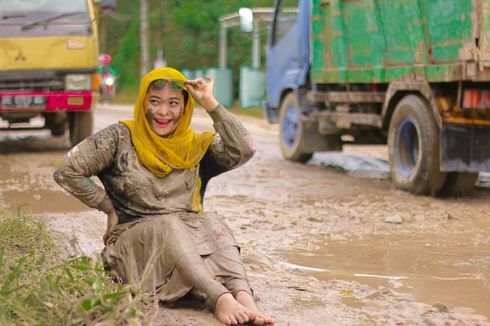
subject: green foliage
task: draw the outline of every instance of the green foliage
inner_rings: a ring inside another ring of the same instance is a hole
[[[162,49],[167,65],[181,69],[196,69],[218,67],[219,45],[219,32],[220,28],[218,18],[223,15],[238,11],[239,7],[269,7],[273,6],[273,0],[214,0],[210,1],[194,0],[149,0],[150,47],[152,63],[157,56],[158,48]],[[114,63],[120,72],[119,89],[127,90],[132,89],[136,90],[140,74],[139,47],[139,1],[127,0],[118,0],[117,15],[103,17],[103,24],[107,30],[107,37],[101,41],[105,50],[114,56]],[[240,65],[251,65],[251,34],[241,34],[239,28],[228,29],[228,59],[229,67],[233,69],[234,75],[237,76]],[[265,44],[265,30],[262,39],[262,44]]]
[[[128,88],[137,89],[139,82],[139,53],[140,49],[138,40],[139,38],[139,27],[138,22],[133,21],[128,26],[127,32],[123,34],[119,48],[114,54],[113,59],[113,64],[119,70],[118,82],[122,88]]]
[[[65,260],[59,259],[55,247],[43,224],[27,217],[19,210],[15,212],[0,211],[0,325],[89,325],[105,320],[109,320],[118,325],[130,322],[140,317],[137,306],[141,297],[132,295],[129,288],[113,282],[104,270],[100,261],[87,257],[78,257]]]

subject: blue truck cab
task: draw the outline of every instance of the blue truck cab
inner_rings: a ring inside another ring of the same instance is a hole
[[[279,114],[278,109],[285,94],[291,91],[297,92],[300,86],[304,85],[308,82],[307,78],[310,67],[310,26],[309,15],[311,7],[310,1],[289,1],[275,0],[274,14],[267,45],[266,76],[267,74],[267,93],[268,97],[264,104],[264,108],[267,118],[270,123],[274,123],[278,122]]]

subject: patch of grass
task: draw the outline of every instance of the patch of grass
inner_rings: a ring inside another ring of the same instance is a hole
[[[59,258],[63,253],[56,248],[43,223],[27,216],[19,209],[15,211],[5,211],[0,208],[0,325],[92,325],[102,321],[110,321],[113,325],[138,324],[142,316],[138,308],[143,301],[143,297],[132,293],[132,289],[112,281],[111,276],[104,269],[100,260],[88,257],[77,257],[66,259]]]

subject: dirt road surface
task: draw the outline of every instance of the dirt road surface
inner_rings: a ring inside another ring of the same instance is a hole
[[[385,146],[345,146],[343,153],[324,153],[317,155],[306,166],[282,160],[277,143],[277,128],[260,119],[241,117],[242,121],[254,136],[258,147],[255,157],[243,167],[220,176],[210,182],[205,200],[205,209],[220,213],[233,230],[240,244],[249,277],[264,310],[276,318],[279,325],[490,325],[490,175],[481,174],[476,191],[469,197],[453,199],[419,197],[397,190],[389,183]],[[52,173],[68,149],[67,137],[54,138],[44,131],[34,132],[0,132],[0,206],[5,207],[23,206],[25,210],[45,220],[62,246],[76,245],[84,254],[95,255],[104,247],[101,239],[105,226],[105,217],[103,213],[89,209],[63,191],[52,179]],[[163,307],[148,313],[153,325],[218,325],[211,315],[198,307],[190,308],[181,306]],[[97,130],[117,121],[131,117],[131,106],[105,106],[98,107],[95,123]],[[197,110],[193,124],[198,131],[211,128],[210,120],[203,111]]]

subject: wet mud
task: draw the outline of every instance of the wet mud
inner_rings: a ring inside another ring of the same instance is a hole
[[[413,295],[416,300],[424,302],[439,303],[454,307],[467,306],[482,314],[488,315],[488,305],[490,301],[490,292],[487,287],[490,277],[490,257],[486,256],[490,249],[489,244],[475,246],[472,242],[444,238],[440,239],[434,234],[418,234],[414,236],[377,236],[355,241],[322,243],[315,251],[280,252],[287,262],[284,266],[305,271],[322,280],[342,279],[355,281],[376,287],[382,286]]]
[[[241,119],[254,136],[258,151],[252,161],[240,168],[213,179],[209,184],[204,203],[205,209],[223,215],[242,247],[243,260],[261,307],[277,319],[277,325],[490,325],[490,237],[490,177],[481,175],[476,192],[464,198],[446,199],[414,196],[393,188],[389,181],[385,146],[345,146],[343,153],[324,153],[315,155],[309,163],[304,165],[287,162],[282,159],[277,144],[277,128],[262,120],[245,117]],[[45,133],[18,135],[0,133],[0,203],[2,207],[21,205],[46,222],[60,244],[84,253],[96,255],[101,250],[105,221],[103,213],[87,208],[64,192],[52,179],[52,173],[69,146],[66,137],[54,138]],[[151,308],[146,314],[151,325],[218,325],[211,315],[198,307],[184,306]],[[98,109],[96,116],[96,130],[132,115],[129,107],[106,106]],[[193,126],[200,131],[211,127],[210,119],[198,109]]]

